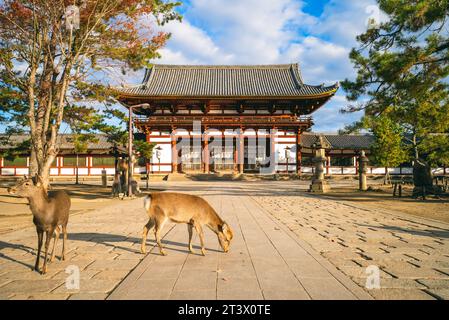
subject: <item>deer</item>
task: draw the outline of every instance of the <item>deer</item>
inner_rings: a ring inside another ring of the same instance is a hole
[[[219,243],[225,254],[229,251],[230,243],[233,237],[233,232],[229,225],[219,217],[217,213],[206,200],[198,196],[171,192],[152,192],[144,198],[144,207],[149,219],[143,230],[142,236],[141,251],[142,255],[146,253],[146,241],[148,232],[154,228],[155,238],[161,254],[165,257],[166,253],[161,243],[161,232],[164,225],[167,221],[187,224],[189,240],[189,249],[190,253],[195,253],[192,246],[193,227],[195,228],[200,240],[201,246],[201,252],[204,257],[206,253],[204,242],[203,226],[205,225],[213,231],[217,235]]]
[[[61,232],[63,233],[63,242],[61,260],[65,260],[66,255],[67,227],[71,202],[70,198],[66,192],[61,190],[48,192],[39,176],[36,176],[34,180],[25,176],[22,180],[19,180],[15,186],[8,188],[8,194],[15,195],[28,199],[30,209],[33,215],[33,222],[36,228],[38,238],[37,255],[35,265],[33,270],[39,272],[39,262],[43,240],[44,233],[46,234],[45,245],[45,257],[42,269],[41,274],[47,273],[47,257],[51,239],[54,235],[54,239],[50,262],[53,262],[55,258],[55,248]]]

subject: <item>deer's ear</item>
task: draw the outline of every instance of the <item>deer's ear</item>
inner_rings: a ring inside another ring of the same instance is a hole
[[[224,221],[223,228],[223,232],[225,235],[228,241],[232,240],[233,236],[233,233],[229,225],[225,222]]]
[[[36,174],[34,181],[36,186],[42,186],[42,181],[39,175]]]

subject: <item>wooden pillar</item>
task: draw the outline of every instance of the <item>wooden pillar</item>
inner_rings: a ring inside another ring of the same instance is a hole
[[[238,149],[238,154],[237,158],[238,170],[241,175],[244,171],[244,139],[243,130],[241,129],[239,133],[237,141]]]
[[[234,138],[232,138],[232,143],[234,150],[234,165],[233,169],[234,173],[239,173],[239,153],[238,149],[239,147],[239,140],[238,136]],[[235,140],[235,144],[234,142]]]
[[[296,173],[299,175],[301,175],[301,164],[302,160],[301,145],[301,132],[300,128],[297,132],[296,137]]]
[[[177,144],[176,129],[172,129],[171,136],[171,143],[172,167],[172,173],[178,173],[178,159]]]
[[[270,173],[275,174],[276,172],[276,156],[275,145],[276,145],[275,141],[277,134],[276,135],[277,130],[274,128],[273,128],[270,134],[270,167],[272,172]]]
[[[145,138],[147,143],[150,143],[150,138],[151,132],[148,128],[145,133],[146,133],[146,134]],[[147,175],[150,174],[150,166],[151,166],[150,162],[146,162],[146,173]]]
[[[209,137],[207,133],[207,129],[206,129],[203,135],[204,144],[203,145],[203,172],[207,174],[211,173],[210,172],[209,157],[210,159],[209,148]]]

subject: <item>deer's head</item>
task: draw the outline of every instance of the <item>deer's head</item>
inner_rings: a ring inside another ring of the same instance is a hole
[[[224,252],[228,252],[229,250],[230,243],[233,237],[233,233],[232,230],[229,225],[225,222],[223,224],[218,226],[218,239],[221,246],[224,251]]]
[[[39,177],[37,175],[35,179],[34,179],[24,176],[24,178],[18,181],[16,185],[12,187],[8,188],[8,193],[14,195],[16,195],[20,197],[25,197],[23,198],[29,197],[35,194],[43,188],[42,183]]]

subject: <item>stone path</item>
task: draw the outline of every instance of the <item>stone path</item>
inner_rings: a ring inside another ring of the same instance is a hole
[[[449,224],[381,210],[368,209],[360,205],[302,194],[283,196],[278,194],[277,196],[257,196],[253,198],[277,219],[282,222],[300,238],[304,240],[358,284],[364,288],[367,276],[366,267],[373,265],[380,269],[380,288],[368,291],[377,299],[449,299]]]
[[[273,182],[250,183],[212,182],[197,183],[163,182],[153,186],[166,189],[203,195],[233,228],[235,236],[229,254],[224,254],[219,247],[216,237],[210,230],[205,230],[208,255],[189,254],[187,246],[187,227],[183,225],[167,225],[163,239],[168,256],[160,256],[151,234],[148,241],[148,254],[144,256],[139,253],[141,231],[146,219],[141,199],[121,202],[117,205],[71,217],[69,225],[69,247],[68,260],[64,262],[58,260],[49,265],[48,275],[43,276],[31,271],[35,258],[36,234],[33,228],[18,230],[0,235],[0,299],[369,299],[373,296],[378,299],[432,299],[449,298],[449,229],[447,224],[394,213],[364,208],[360,205],[305,194],[297,183]],[[373,265],[380,268],[380,289],[366,290],[366,268]],[[79,290],[67,290],[66,284],[68,266],[76,266],[80,271],[81,282]],[[60,253],[61,240],[57,252],[57,258]],[[194,243],[199,243],[195,234]]]
[[[177,225],[170,230],[165,238],[168,256],[163,257],[158,254],[158,249],[153,250],[110,296],[109,299],[370,299],[369,295],[338,271],[324,259],[313,252],[308,252],[291,232],[275,221],[261,209],[245,194],[245,190],[235,190],[235,194],[229,195],[220,188],[215,188],[208,191],[205,197],[234,229],[234,237],[229,254],[225,254],[219,249],[216,237],[211,231],[206,231],[206,243],[208,250],[206,257],[188,254],[186,245],[187,229],[185,225]]]
[[[62,241],[58,242],[56,261],[48,265],[48,272],[45,276],[32,271],[36,255],[37,236],[34,228],[28,228],[0,235],[0,299],[104,299],[139,262],[144,257],[139,252],[139,234],[136,230],[140,230],[145,220],[141,199],[129,201],[124,201],[117,205],[79,215],[70,216],[68,229],[69,235],[67,261],[59,261]],[[69,275],[65,269],[70,266],[76,266],[80,272],[80,290],[66,290],[66,280]]]

